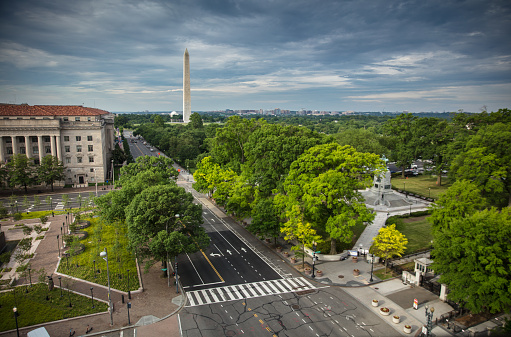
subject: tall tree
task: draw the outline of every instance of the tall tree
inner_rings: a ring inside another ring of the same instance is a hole
[[[234,116],[229,118],[224,128],[218,129],[216,131],[216,136],[212,142],[210,152],[217,163],[231,169],[239,174],[241,171],[241,165],[246,161],[245,154],[245,146],[251,133],[258,129],[260,125],[260,122],[254,119],[244,119],[238,116]]]
[[[276,196],[275,200],[280,209],[289,211],[298,204],[306,222],[310,222],[319,228],[324,228],[331,238],[331,254],[336,254],[336,241],[350,242],[353,234],[351,228],[357,224],[373,221],[374,215],[365,207],[364,199],[358,191],[367,187],[372,183],[372,174],[384,169],[383,161],[376,154],[362,153],[358,152],[350,146],[341,146],[334,143],[314,146],[308,150],[293,163],[284,184],[284,193]]]
[[[57,157],[49,155],[43,157],[40,165],[37,169],[39,181],[46,183],[47,185],[51,185],[52,193],[54,189],[54,183],[57,181],[61,181],[65,179],[64,167],[63,163],[59,161]]]
[[[203,128],[203,122],[201,116],[197,113],[195,112],[190,115],[190,123],[193,129],[199,129]]]
[[[377,236],[373,240],[373,244],[370,249],[370,252],[376,255],[385,259],[385,273],[387,272],[388,258],[391,258],[395,256],[402,256],[406,248],[408,241],[405,236],[396,229],[396,224],[391,225],[380,229]]]
[[[415,122],[416,118],[410,113],[406,114],[402,113],[397,117],[386,122],[384,126],[385,133],[388,137],[387,146],[391,151],[390,158],[395,161],[397,166],[402,168],[402,177],[405,178],[405,169],[408,168],[416,157],[416,153],[415,152],[417,148],[415,142],[416,138],[415,129]]]
[[[28,186],[31,186],[35,184],[37,180],[35,167],[29,158],[24,154],[14,154],[11,161],[7,163],[8,170],[9,174],[9,184],[11,188],[13,188],[20,185],[24,187],[26,194],[28,191]]]
[[[261,122],[260,128],[256,129],[249,137],[244,149],[246,159],[243,169],[243,173],[249,180],[252,184],[258,188],[262,195],[266,196],[270,196],[275,188],[280,188],[293,162],[306,150],[316,145],[324,143],[324,137],[319,134],[304,127],[290,126]],[[330,137],[329,141],[334,141]]]
[[[158,185],[147,188],[135,197],[126,210],[126,222],[128,226],[128,234],[131,249],[137,250],[140,257],[166,262],[166,253],[163,257],[161,252],[168,252],[172,254],[178,253],[179,249],[171,251],[172,246],[178,240],[184,251],[191,253],[204,249],[209,245],[209,237],[201,226],[202,222],[202,206],[193,202],[193,196],[182,188],[175,185]],[[170,235],[174,231],[184,235]]]
[[[305,247],[312,247],[313,243],[319,243],[323,242],[320,235],[317,235],[316,231],[311,223],[304,221],[303,215],[298,205],[295,205],[286,211],[286,216],[289,220],[284,224],[280,230],[285,234],[284,239],[287,240],[297,240],[300,244],[291,248],[291,249],[297,252],[302,258],[302,267],[304,267]]]
[[[388,149],[383,145],[384,141],[382,135],[376,133],[370,130],[366,129],[347,129],[333,135],[337,141],[341,145],[349,145],[355,148],[359,152],[363,152],[374,153],[380,155],[384,154],[388,156]]]
[[[465,151],[457,156],[452,163],[451,168],[451,174],[458,179],[467,179],[475,182],[482,190],[485,197],[494,205],[501,207],[511,204],[511,146],[511,123],[497,123],[480,128],[476,135],[470,137],[465,147]]]
[[[500,211],[495,208],[478,211],[465,217],[444,219],[441,229],[434,231],[434,248],[432,255],[434,262],[433,267],[436,273],[441,274],[440,281],[449,287],[448,299],[458,302],[475,313],[485,312],[496,313],[504,310],[508,310],[511,305],[511,243],[509,239],[511,235],[511,207],[505,207]]]

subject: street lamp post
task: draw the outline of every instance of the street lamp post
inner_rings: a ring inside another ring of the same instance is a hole
[[[73,307],[72,306],[70,295],[70,292],[69,283],[68,286],[68,295],[69,303],[69,307]]]
[[[52,201],[52,197],[50,197],[50,210],[53,210]],[[52,213],[53,215],[53,212]]]
[[[95,264],[96,263],[94,259],[93,262],[94,270],[93,268],[94,278],[98,277],[96,276],[97,272]]]
[[[373,282],[373,268],[374,258],[374,254],[372,254],[371,259],[371,276],[369,281],[372,282]]]
[[[14,307],[13,309],[15,320],[16,327],[17,337],[21,336],[19,334],[19,332],[17,317],[19,316],[17,309],[17,307]]]
[[[129,269],[127,269],[127,276],[128,292],[128,299],[131,299],[131,294],[129,284]]]
[[[31,276],[31,268],[30,267],[28,268],[29,276],[30,287],[32,287]]]
[[[60,257],[60,244],[59,235],[57,235],[58,249],[59,259]]]
[[[432,324],[432,320],[434,312],[434,307],[431,307],[429,311],[428,312],[429,306],[426,305],[425,308],[425,314],[427,319],[426,332],[426,337],[431,337]]]
[[[405,196],[407,199],[406,186],[406,182],[404,182],[404,190]]]
[[[15,203],[16,207],[16,213],[19,213],[18,207],[18,203],[16,199]]]
[[[132,324],[130,322],[130,315],[129,311],[131,307],[131,303],[129,301],[127,304],[128,321],[128,325]]]
[[[106,261],[107,265],[107,272],[108,290],[109,308],[111,321],[111,325],[113,325],[113,314],[111,298],[110,284],[109,269],[108,258],[107,249],[106,247],[104,251],[100,253],[100,256]]]
[[[313,251],[312,262],[313,266],[312,271],[312,278],[315,278],[315,269],[316,253],[316,244],[317,243],[313,242]]]
[[[61,292],[60,297],[63,297],[62,290],[61,280],[61,276],[58,276],[59,282],[60,294]]]
[[[90,287],[91,294],[91,298],[92,308],[95,308],[94,304],[93,300],[94,302],[93,295],[93,287]]]

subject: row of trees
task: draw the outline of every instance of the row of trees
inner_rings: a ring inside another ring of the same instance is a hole
[[[56,181],[62,181],[65,177],[63,163],[58,160],[58,158],[50,155],[43,157],[40,165],[35,165],[33,159],[29,158],[24,154],[15,154],[10,161],[5,164],[0,164],[0,179],[6,183],[10,188],[14,188],[18,186],[24,187],[26,193],[28,188],[28,187],[45,183],[51,186],[53,192],[53,186]]]
[[[334,142],[334,138],[311,131],[305,127],[270,124],[263,120],[248,120],[236,116],[229,119],[223,128],[217,130],[215,138],[211,140],[210,156],[203,158],[194,173],[195,189],[208,193],[231,213],[240,218],[249,217],[253,219],[248,229],[261,236],[278,237],[282,231],[287,238],[297,238],[302,246],[294,248],[303,250],[305,246],[311,246],[313,241],[318,243],[325,237],[330,240],[330,253],[335,254],[337,250],[337,242],[351,243],[353,234],[351,228],[357,224],[372,220],[373,215],[368,211],[358,190],[368,186],[375,171],[381,170],[385,167],[377,154],[357,152],[352,146],[342,146]]]
[[[162,156],[157,157],[145,156],[137,158],[136,162],[127,165],[122,168],[120,178],[116,182],[116,187],[123,187],[95,199],[100,215],[108,221],[116,221],[127,228],[130,249],[136,252],[138,257],[142,260],[147,259],[146,268],[156,261],[161,261],[165,264],[169,259],[183,252],[192,253],[205,248],[209,245],[209,237],[201,226],[202,222],[202,207],[193,203],[193,196],[175,183],[178,173],[172,166],[172,160]]]

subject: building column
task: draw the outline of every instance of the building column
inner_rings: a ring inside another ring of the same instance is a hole
[[[32,154],[31,151],[31,147],[29,143],[30,137],[25,135],[24,137],[25,139],[25,155],[26,153],[27,158],[31,158]]]
[[[60,136],[56,136],[56,141],[57,153],[57,157],[59,162],[62,161],[62,155],[61,142],[61,138]]]
[[[50,136],[51,153],[52,156],[56,156],[55,140],[55,136]]]
[[[12,141],[13,155],[19,154],[18,153],[18,149],[17,136],[11,136]]]
[[[4,149],[3,136],[0,136],[0,164],[6,163],[5,162],[5,156]]]
[[[38,140],[39,154],[40,163],[42,163],[42,160],[44,152],[43,140],[43,136],[38,136]]]

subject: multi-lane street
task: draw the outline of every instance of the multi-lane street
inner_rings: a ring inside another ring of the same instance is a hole
[[[203,195],[192,189],[186,172],[181,169],[179,184],[194,196],[195,202],[203,205],[203,225],[211,240],[209,247],[194,254],[182,254],[177,258],[179,279],[186,296],[186,306],[178,315],[181,335],[186,337],[199,336],[312,336],[394,336],[396,332],[373,313],[369,311],[341,289],[327,286],[317,283],[302,276],[284,263],[263,245],[253,245],[254,238],[244,231],[236,230],[230,220],[221,212]],[[156,149],[152,152],[139,139],[136,143],[129,141],[131,152],[135,158],[141,155],[157,155]]]

